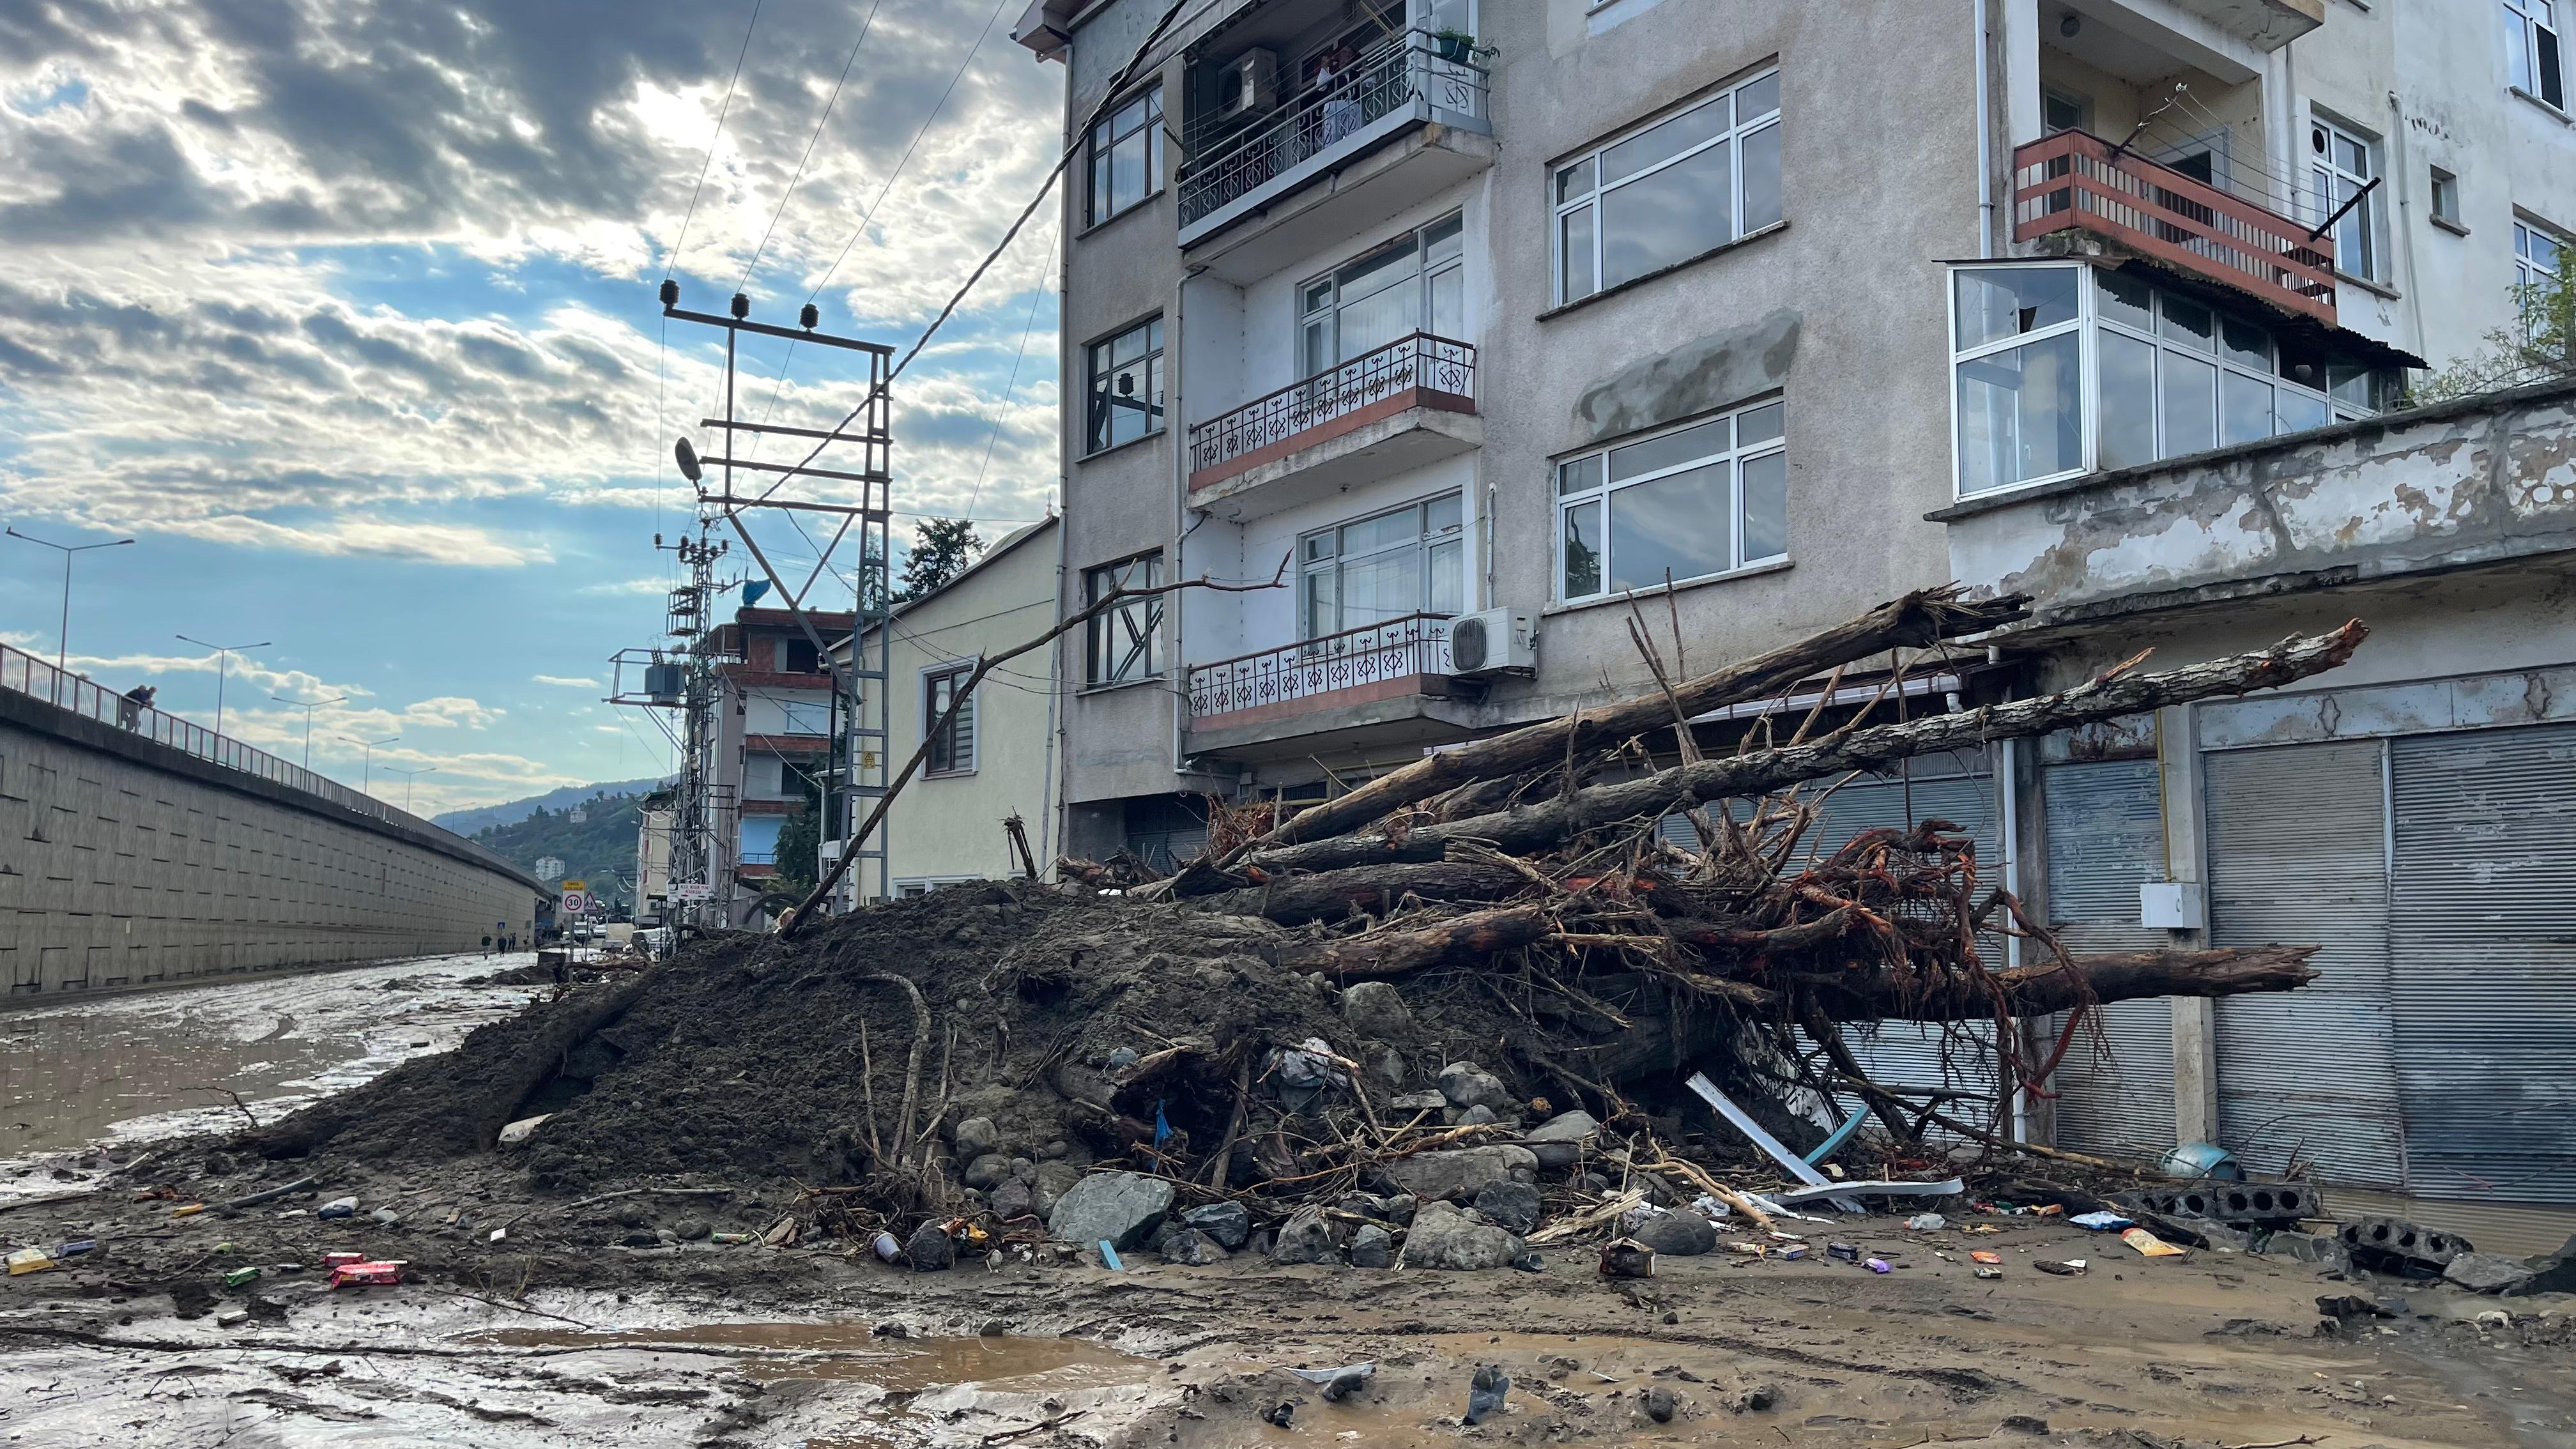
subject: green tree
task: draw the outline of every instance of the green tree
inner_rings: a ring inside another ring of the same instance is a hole
[[[812,777],[798,773],[805,793],[801,808],[787,818],[781,829],[776,846],[776,873],[771,888],[802,894],[810,892],[814,885],[822,831],[822,807],[820,787]]]
[[[2514,288],[2515,322],[2488,333],[2480,349],[2429,375],[2413,389],[2415,403],[2425,405],[2527,385],[2576,378],[2576,267],[2564,267],[2558,276]]]
[[[908,603],[925,596],[957,578],[975,561],[985,547],[969,519],[933,518],[925,521],[906,557],[901,584],[896,593],[897,603]]]

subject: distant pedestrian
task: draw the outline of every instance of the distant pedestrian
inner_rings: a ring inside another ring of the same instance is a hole
[[[489,934],[482,936],[482,945],[483,953],[488,957],[493,954],[493,939]]]
[[[118,721],[121,727],[130,730],[138,729],[141,711],[151,707],[157,695],[157,687],[147,684],[136,686],[119,696]]]

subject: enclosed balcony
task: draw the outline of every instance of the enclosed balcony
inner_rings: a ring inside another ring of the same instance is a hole
[[[1190,506],[1235,521],[1260,516],[1476,449],[1483,440],[1475,402],[1476,347],[1466,343],[1417,331],[1231,410],[1190,429]]]
[[[1448,675],[1448,614],[1418,613],[1190,668],[1186,689],[1191,718],[1187,747],[1192,754],[1226,753],[1257,759],[1265,746],[1288,743],[1286,753],[1453,733],[1432,703],[1477,692]]]

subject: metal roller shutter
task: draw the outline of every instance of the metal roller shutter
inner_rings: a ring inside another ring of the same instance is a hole
[[[2329,1181],[2395,1189],[2404,1182],[2406,1150],[2393,1051],[2382,742],[2361,740],[2210,753],[2204,771],[2210,878],[2210,935],[2213,945],[2315,944],[2319,980],[2294,993],[2228,998],[2214,1003],[2221,1138],[2253,1170],[2279,1173],[2295,1155]]]
[[[2391,743],[2395,850],[2391,918],[2397,1079],[2408,1131],[2409,1189],[2423,1196],[2520,1203],[2576,1204],[2576,1087],[2571,1087],[2571,1059],[2576,1059],[2576,726],[2537,726],[2397,739]]]
[[[2140,884],[2165,879],[2166,856],[2159,763],[2153,759],[2060,763],[2042,771],[2047,840],[2049,924],[2070,952],[2111,952],[2161,948],[2171,943],[2163,930],[2139,926]],[[2134,1155],[2158,1155],[2175,1144],[2171,1009],[2164,999],[2115,1002],[2099,1009],[2091,1027],[2081,1029],[2056,1072],[2058,1145],[2084,1151]],[[2047,1022],[2050,1043],[2065,1029],[2062,1013]]]

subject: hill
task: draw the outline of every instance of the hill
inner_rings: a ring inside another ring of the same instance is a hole
[[[593,893],[631,908],[632,902],[642,791],[592,786],[588,797],[565,802],[560,808],[537,806],[520,819],[478,830],[469,838],[533,873],[537,861],[550,855],[565,862],[565,877],[589,881]]]
[[[564,787],[545,794],[499,804],[449,812],[433,817],[432,823],[458,834],[472,836],[490,827],[514,824],[527,819],[540,808],[561,811],[583,802],[595,794],[625,795],[645,793],[661,782],[656,777],[622,782],[596,783]]]

